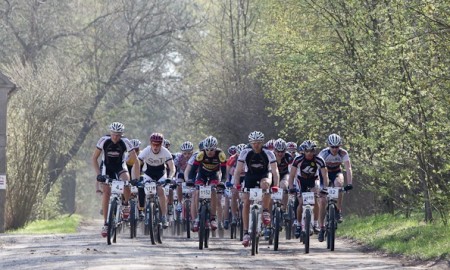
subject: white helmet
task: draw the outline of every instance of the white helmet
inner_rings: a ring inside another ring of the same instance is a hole
[[[282,152],[286,150],[287,148],[286,142],[282,139],[280,138],[276,140],[274,144],[274,149],[279,152]]]
[[[164,139],[163,141],[163,145],[165,148],[169,148],[171,144],[169,140],[168,139]]]
[[[133,147],[133,149],[136,149],[140,147],[141,143],[141,141],[137,139],[131,139],[130,141]]]
[[[239,153],[244,150],[247,146],[248,145],[241,143],[243,144],[238,144],[237,147],[237,152]]]
[[[338,146],[342,145],[342,140],[340,136],[336,134],[332,134],[328,136],[327,142],[329,146]]]
[[[125,128],[123,124],[118,122],[114,122],[108,127],[110,127],[110,131],[119,133],[123,133]]]
[[[307,140],[302,143],[302,150],[304,151],[308,151],[312,150],[314,151],[316,147],[317,146],[315,142],[311,140]]]
[[[218,142],[216,138],[212,136],[208,136],[204,141],[204,145],[203,145],[205,149],[208,149],[217,148]]]
[[[250,143],[255,142],[263,142],[264,140],[264,134],[262,132],[258,131],[254,131],[252,132],[248,135],[248,139]]]
[[[188,141],[185,142],[181,145],[180,150],[184,152],[188,152],[193,151],[193,149],[194,147],[192,142]]]
[[[289,152],[293,152],[297,151],[297,144],[294,142],[287,142],[287,149]]]

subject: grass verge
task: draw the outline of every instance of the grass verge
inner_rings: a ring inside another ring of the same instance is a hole
[[[64,233],[74,233],[76,232],[81,220],[81,216],[77,215],[73,215],[69,216],[68,215],[64,215],[57,218],[49,220],[37,220],[32,222],[28,224],[23,228],[16,230],[12,231],[8,231],[7,233],[14,234],[41,234]]]
[[[425,260],[446,259],[450,259],[450,227],[445,225],[441,222],[427,224],[414,217],[408,218],[386,214],[367,217],[358,217],[352,216],[346,218],[337,231],[337,236],[350,238],[369,246],[392,254],[400,254],[415,259]]]

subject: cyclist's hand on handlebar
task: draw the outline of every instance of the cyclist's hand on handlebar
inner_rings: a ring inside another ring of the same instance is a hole
[[[129,181],[130,185],[135,186],[137,186],[140,180],[138,179],[133,179]]]
[[[96,179],[97,179],[98,182],[106,182],[106,177],[104,175],[100,174],[98,174]]]
[[[277,193],[279,189],[279,187],[277,186],[273,186],[272,188],[271,186],[272,193]]]
[[[345,191],[348,191],[353,189],[353,188],[352,184],[347,184],[344,188]]]
[[[322,188],[320,191],[321,194],[328,194],[328,192],[327,188]]]

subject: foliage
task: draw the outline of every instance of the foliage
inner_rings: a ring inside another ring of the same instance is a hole
[[[81,220],[81,216],[77,215],[64,215],[60,216],[51,219],[43,220],[37,220],[32,222],[28,224],[23,228],[12,231],[8,231],[8,233],[27,234],[43,234],[66,233],[76,233]]]

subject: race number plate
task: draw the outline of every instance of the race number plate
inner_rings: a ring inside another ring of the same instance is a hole
[[[170,186],[168,185],[167,184],[164,188],[164,192],[167,197],[169,194]]]
[[[145,182],[144,191],[145,189],[145,194],[148,195],[156,194],[156,183],[154,182],[147,182],[146,184]]]
[[[111,192],[117,194],[123,194],[124,184],[124,183],[125,182],[121,181],[114,180],[111,185]]]
[[[199,193],[199,198],[202,199],[210,199],[211,197],[211,186],[200,186]]]
[[[187,194],[190,193],[190,189],[187,185],[186,187],[186,183],[184,181],[182,184],[182,192],[183,194]]]
[[[131,186],[131,193],[136,194],[138,193],[138,187],[136,186]]]
[[[315,203],[315,193],[313,192],[304,192],[303,194],[302,192],[303,204],[314,205]]]
[[[260,188],[250,188],[249,197],[250,200],[254,200],[258,201],[262,200],[262,189]]]
[[[275,200],[282,200],[283,194],[283,189],[278,189],[279,190],[275,193],[272,193],[271,196],[272,199]]]
[[[328,188],[328,197],[331,199],[337,199],[339,195],[339,188]]]

